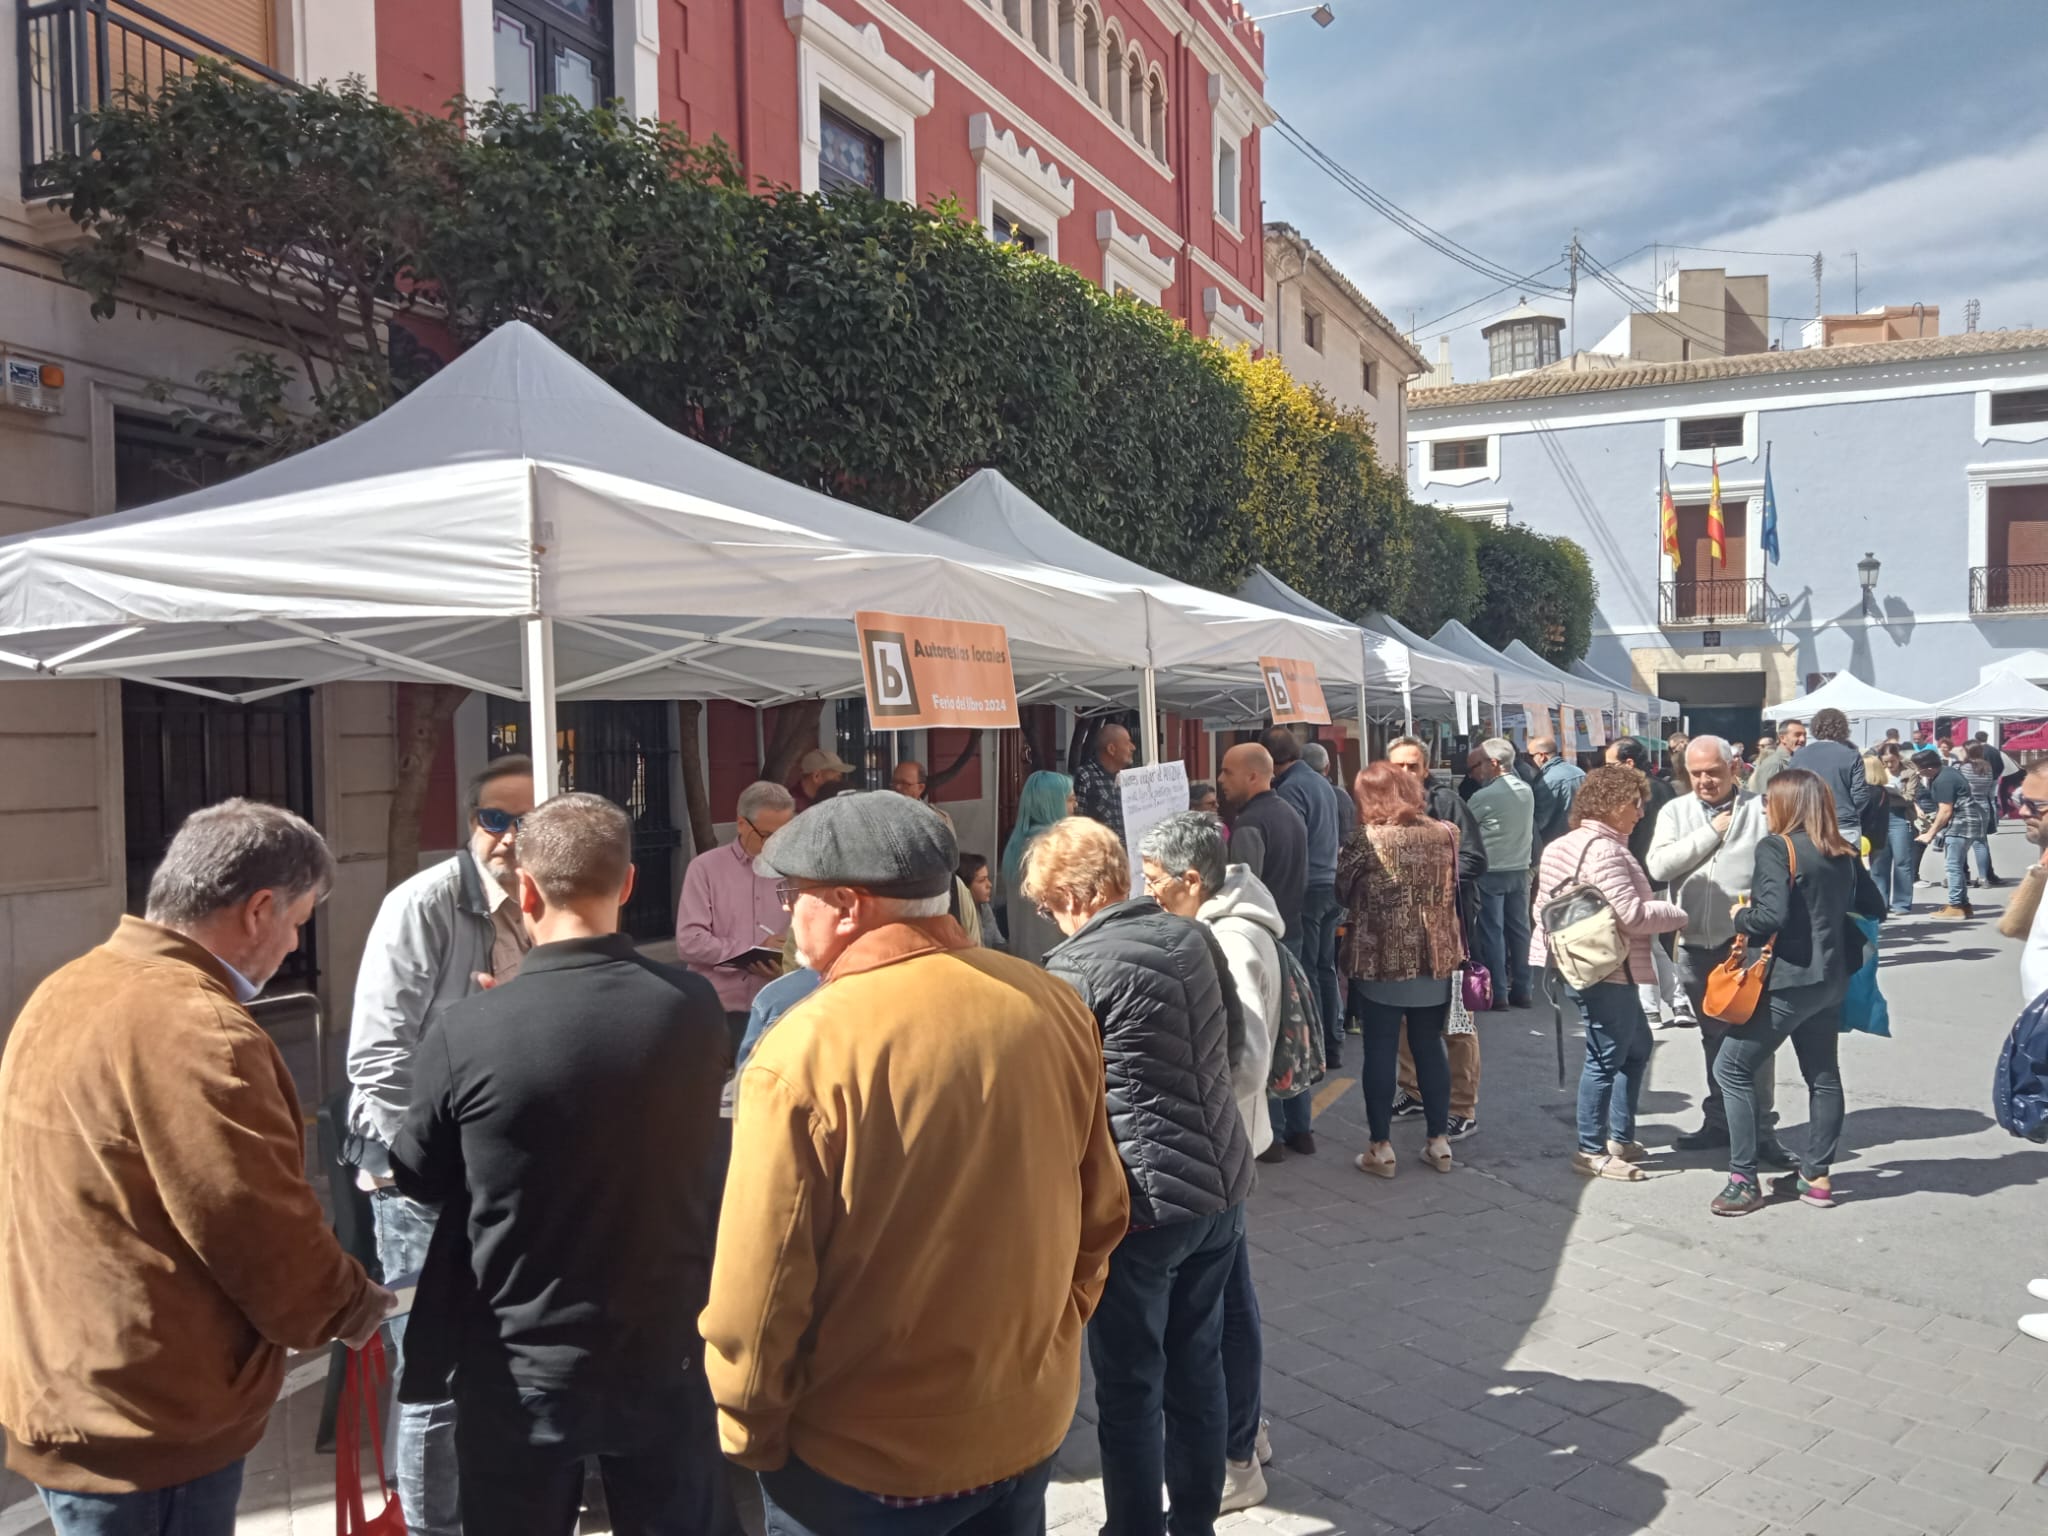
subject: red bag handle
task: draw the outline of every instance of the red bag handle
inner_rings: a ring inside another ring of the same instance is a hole
[[[377,1392],[391,1378],[380,1331],[361,1349],[349,1351],[337,1414],[335,1455],[336,1471],[336,1536],[406,1536],[406,1527],[397,1495],[390,1486],[382,1458],[381,1429],[377,1407]],[[384,1508],[374,1517],[366,1516],[361,1466],[361,1437],[365,1415]]]

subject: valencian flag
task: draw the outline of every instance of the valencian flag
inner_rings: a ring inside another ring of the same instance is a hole
[[[1677,513],[1669,482],[1663,455],[1660,451],[1660,507],[1662,552],[1668,557],[1675,573],[1681,563]]]
[[[1780,559],[1778,529],[1778,520],[1770,466],[1770,445],[1766,444],[1766,470],[1762,502],[1762,526],[1761,537],[1763,549],[1772,565],[1778,563]]]
[[[1721,485],[1718,472],[1718,456],[1716,451],[1713,457],[1710,497],[1707,513],[1707,529],[1710,557],[1717,567],[1725,566],[1725,530],[1721,497]]]

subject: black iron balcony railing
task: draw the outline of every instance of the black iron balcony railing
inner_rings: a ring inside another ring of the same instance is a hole
[[[1770,594],[1764,579],[1729,578],[1664,582],[1660,587],[1660,624],[1667,626],[1711,625],[1731,623],[1762,623],[1766,620]]]
[[[2048,564],[1990,566],[1972,568],[1970,583],[1970,610],[1971,614],[2048,611]]]
[[[49,197],[61,192],[51,164],[58,155],[82,151],[81,117],[124,100],[152,96],[168,78],[195,74],[201,62],[209,59],[282,87],[296,83],[263,62],[240,53],[143,4],[128,0],[20,0],[18,35],[21,161],[24,198]]]

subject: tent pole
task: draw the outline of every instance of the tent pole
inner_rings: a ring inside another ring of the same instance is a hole
[[[1402,685],[1402,713],[1404,734],[1413,736],[1414,731],[1414,723],[1412,705],[1412,683],[1404,678]]]
[[[1148,766],[1159,762],[1159,726],[1156,693],[1156,674],[1152,667],[1148,666],[1141,671],[1139,711],[1141,732],[1144,744],[1144,755],[1140,761]]]
[[[536,804],[551,798],[561,790],[560,779],[553,619],[545,615],[524,620],[524,681],[529,707],[534,787]]]

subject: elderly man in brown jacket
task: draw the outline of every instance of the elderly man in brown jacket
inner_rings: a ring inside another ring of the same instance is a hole
[[[303,1172],[303,1132],[295,1090],[277,1048],[244,1008],[297,944],[298,931],[333,880],[333,862],[317,831],[277,807],[233,799],[188,817],[152,880],[145,919],[125,918],[109,940],[45,980],[19,1015],[0,1065],[0,1421],[11,1434],[7,1464],[39,1488],[59,1536],[116,1529],[231,1536],[245,1457],[259,1443],[282,1384],[286,1349],[366,1341],[394,1302],[333,1239]]]
[[[952,832],[926,807],[894,793],[843,795],[805,812],[768,842],[761,859],[780,877],[801,959],[826,980],[762,1036],[740,1079],[733,1149],[703,1330],[726,1455],[760,1472],[769,1528],[783,1536],[843,1536],[850,1531],[1042,1531],[1050,1463],[1077,1405],[1081,1340],[1130,1217],[1126,1180],[1106,1118],[1103,1056],[1095,1021],[1070,986],[1028,963],[970,944],[948,911],[957,858]]]

